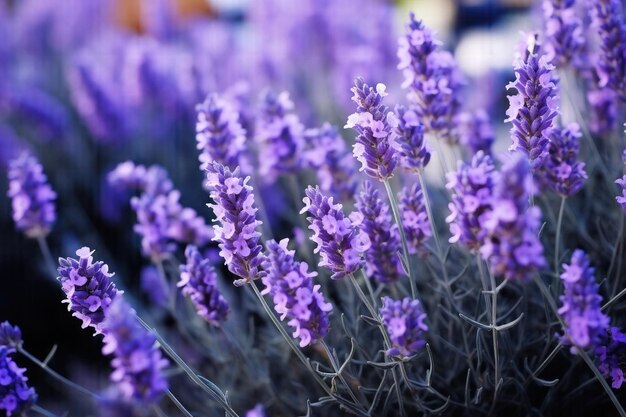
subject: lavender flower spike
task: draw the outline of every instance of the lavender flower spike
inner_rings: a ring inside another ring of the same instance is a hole
[[[12,348],[16,348],[21,345],[22,341],[22,336],[20,328],[17,326],[13,326],[7,321],[3,321],[5,322],[0,323],[0,346],[6,346]]]
[[[24,152],[20,157],[10,161],[8,172],[9,186],[8,195],[12,201],[13,217],[17,228],[31,238],[45,237],[49,232],[56,218],[54,202],[56,194],[51,188],[41,165],[36,158]]]
[[[599,79],[599,87],[606,87],[618,93],[622,101],[626,101],[626,25],[623,20],[623,14],[621,0],[594,0],[592,3],[595,13],[592,14],[593,21],[598,31],[601,40],[602,52],[599,63],[596,68]]]
[[[543,6],[545,25],[544,31],[546,40],[546,53],[550,61],[558,67],[563,67],[572,62],[576,67],[582,64],[582,54],[585,42],[583,35],[583,24],[581,19],[576,15],[575,0],[543,0]]]
[[[215,235],[214,240],[219,242],[220,254],[224,259],[228,270],[242,279],[235,281],[235,285],[239,286],[258,278],[262,278],[265,273],[262,268],[264,257],[259,240],[261,234],[256,230],[261,223],[256,217],[257,209],[254,205],[254,196],[252,187],[247,184],[251,177],[241,178],[239,167],[233,171],[213,160],[207,167],[207,184],[210,190],[210,196],[215,203],[209,205],[220,225],[214,225]]]
[[[196,130],[197,149],[200,150],[199,160],[201,164],[200,168],[204,170],[207,164],[214,160],[233,169],[242,164],[242,155],[245,150],[246,132],[239,122],[239,114],[228,101],[215,94],[211,94],[201,103],[196,106],[197,117]]]
[[[63,302],[68,304],[68,310],[73,312],[73,316],[82,320],[82,328],[89,326],[95,328],[95,335],[104,333],[103,323],[113,300],[123,292],[117,289],[112,279],[113,274],[108,272],[108,266],[101,261],[93,262],[93,252],[87,247],[82,247],[75,252],[79,259],[69,258],[59,258],[58,278],[67,297]]]
[[[228,304],[217,288],[217,275],[210,261],[202,257],[197,248],[192,245],[188,245],[185,251],[187,263],[180,266],[180,280],[177,286],[182,288],[182,293],[190,299],[195,306],[199,315],[211,325],[218,327],[226,320],[229,310]]]
[[[566,324],[561,340],[564,345],[571,346],[571,352],[575,354],[579,348],[585,350],[598,347],[609,326],[609,318],[601,311],[602,298],[599,294],[599,288],[594,275],[595,270],[591,265],[588,257],[583,250],[575,250],[572,256],[570,264],[563,264],[564,272],[560,275],[564,285],[564,294],[560,296],[561,306],[558,311],[563,318]]]
[[[449,228],[452,236],[449,240],[450,244],[459,242],[472,251],[476,251],[480,248],[484,234],[480,221],[482,215],[491,210],[492,197],[494,185],[494,167],[492,158],[479,150],[473,157],[469,164],[459,161],[457,171],[448,173],[446,188],[452,190],[452,195],[449,207],[451,214],[446,218],[446,222],[450,224]]]
[[[415,254],[423,250],[424,243],[432,234],[430,223],[427,215],[423,192],[418,182],[412,185],[403,187],[399,197],[399,208],[410,254]]]
[[[553,120],[558,114],[557,106],[558,102],[557,91],[558,80],[554,74],[554,67],[542,53],[535,37],[530,37],[524,57],[518,56],[515,65],[516,80],[507,85],[507,89],[513,88],[517,89],[517,94],[508,97],[510,105],[506,113],[509,118],[504,121],[512,123],[511,133],[513,142],[509,151],[521,151],[527,154],[533,168],[539,166],[548,153],[549,138],[553,125]]]
[[[424,136],[424,127],[420,122],[417,113],[412,110],[408,110],[403,106],[397,106],[396,111],[398,122],[396,130],[397,135],[396,142],[398,146],[398,153],[402,165],[406,170],[417,173],[426,167],[430,160],[431,154],[425,143]]]
[[[459,115],[457,121],[459,124],[459,135],[461,144],[470,151],[472,155],[476,154],[478,151],[482,151],[486,154],[491,154],[491,150],[492,146],[495,141],[495,135],[488,113],[483,109],[479,109],[473,112],[466,112]]]
[[[384,297],[380,315],[390,337],[392,346],[386,353],[391,356],[408,357],[414,355],[425,345],[424,334],[429,329],[425,322],[426,315],[423,311],[419,300],[413,299],[407,297],[401,300],[394,300],[389,297]]]
[[[397,225],[393,222],[389,210],[389,206],[382,201],[378,192],[369,181],[364,181],[361,193],[357,197],[356,207],[363,218],[359,228],[369,237],[372,246],[365,252],[366,268],[367,275],[382,283],[394,282],[400,277],[402,269],[398,253],[401,249]]]
[[[375,89],[367,85],[361,78],[356,78],[354,87],[350,90],[354,93],[352,99],[357,105],[357,112],[349,116],[345,128],[352,128],[357,131],[356,143],[353,148],[353,154],[362,165],[360,170],[365,172],[370,177],[382,180],[392,177],[397,163],[397,156],[394,148],[395,128],[397,124],[396,115],[381,103],[386,94],[386,85],[378,83]]]
[[[530,170],[530,165],[525,155],[517,153],[505,163],[495,181],[490,208],[478,217],[479,223],[485,234],[481,242],[480,252],[483,258],[488,261],[492,271],[497,275],[502,275],[507,279],[527,281],[536,270],[545,266],[545,259],[543,253],[543,247],[538,237],[541,220],[541,210],[536,206],[528,207],[529,196],[534,192],[534,186]]]
[[[319,265],[327,268],[333,273],[331,279],[339,279],[357,271],[365,264],[361,256],[370,246],[370,240],[366,233],[359,231],[358,227],[362,220],[362,215],[354,213],[347,219],[342,210],[342,205],[333,203],[333,197],[326,197],[320,191],[319,187],[314,188],[310,186],[305,191],[306,197],[302,198],[305,205],[300,214],[308,212],[309,229],[313,231],[312,241],[318,245],[313,253],[320,253],[321,261]]]
[[[4,409],[6,417],[17,416],[21,416],[35,404],[37,397],[35,390],[27,385],[28,378],[24,374],[26,370],[19,367],[12,359],[11,354],[15,352],[14,348],[0,345],[0,411]]]
[[[327,334],[329,327],[329,314],[332,310],[332,305],[325,300],[323,295],[320,291],[320,285],[313,285],[312,278],[316,276],[317,272],[308,272],[308,265],[304,262],[298,262],[293,259],[295,251],[287,249],[288,239],[282,239],[279,244],[273,240],[266,243],[268,254],[268,273],[263,279],[265,288],[262,293],[272,295],[276,312],[280,314],[281,321],[289,317],[288,325],[295,329],[292,336],[300,339],[299,347],[305,347],[319,341]]]
[[[157,338],[142,327],[139,322],[135,312],[122,297],[117,297],[111,305],[103,325],[105,332],[102,353],[106,355],[114,354],[111,364],[114,369],[110,378],[118,387],[123,397],[127,400],[133,400],[141,404],[147,405],[157,403],[168,388],[168,383],[162,369],[168,365],[168,361],[162,357],[161,353],[155,343]]]
[[[612,378],[612,388],[619,389],[626,381],[626,335],[618,327],[612,327],[607,329],[607,333],[604,337],[601,345],[594,350],[599,363],[598,368],[606,378]]]
[[[580,131],[578,125],[574,123],[566,128],[552,131],[551,140],[549,147],[549,154],[544,163],[541,176],[543,181],[554,191],[565,197],[573,195],[579,191],[583,186],[586,179],[587,175],[584,169],[586,163],[578,161]]]
[[[626,175],[625,175],[620,179],[618,179],[614,182],[622,187],[622,194],[617,196],[616,199],[617,203],[620,204],[625,214],[626,214]],[[625,165],[626,163],[626,149],[623,154],[623,158]]]
[[[262,97],[260,114],[255,132],[255,139],[259,144],[259,172],[268,181],[273,182],[278,175],[294,173],[300,167],[304,142],[303,138],[304,128],[295,114],[291,113],[293,109],[293,104],[287,92],[283,92],[277,95],[270,91],[266,91]]]

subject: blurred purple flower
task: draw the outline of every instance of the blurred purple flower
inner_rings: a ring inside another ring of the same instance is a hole
[[[108,173],[107,178],[109,184],[116,189],[121,190],[136,191],[153,195],[161,194],[165,194],[173,189],[173,184],[166,170],[158,165],[147,166],[141,165],[137,165],[131,161],[126,161],[117,165],[113,170]]]
[[[287,92],[283,92],[277,95],[271,91],[265,91],[261,97],[261,106],[255,130],[255,139],[259,146],[259,174],[270,183],[274,182],[277,176],[283,174],[294,174],[302,163],[302,154],[304,147],[304,128],[297,115],[292,112],[294,107]]]
[[[151,265],[143,267],[140,273],[140,284],[141,288],[147,295],[150,302],[157,306],[162,307],[166,307],[170,296],[170,289],[166,282],[161,278],[158,270],[155,266]]]
[[[55,207],[56,194],[51,187],[41,165],[34,156],[24,153],[9,163],[8,175],[9,183],[8,195],[12,200],[13,218],[18,230],[24,232],[26,236],[33,238],[45,237],[49,232],[56,218]]]
[[[232,169],[239,166],[248,173],[250,169],[243,169],[244,161],[242,157],[246,149],[246,133],[239,121],[240,115],[227,100],[215,94],[211,94],[201,103],[196,106],[197,117],[196,128],[196,134],[197,148],[200,152],[199,158],[201,170],[214,160]]]
[[[578,161],[580,131],[577,124],[572,124],[566,128],[560,129],[556,129],[551,132],[551,140],[548,148],[549,153],[544,162],[541,172],[541,179],[554,191],[563,196],[568,197],[578,192],[583,186],[587,177],[585,170],[585,163]]]
[[[22,336],[20,328],[17,326],[13,326],[7,321],[3,321],[5,322],[0,323],[0,346],[6,346],[10,348],[16,348],[22,344]]]
[[[583,21],[576,14],[575,0],[543,0],[544,24],[544,33],[547,41],[545,45],[546,55],[549,61],[558,67],[564,67],[571,62],[576,66],[582,65],[584,58],[582,55],[585,44],[585,39],[583,35]]]
[[[398,69],[402,70],[405,80],[402,88],[410,88],[408,96],[427,132],[432,132],[450,142],[454,143],[458,140],[453,133],[454,127],[454,119],[460,108],[460,101],[459,92],[465,81],[451,53],[440,49],[441,42],[435,39],[432,31],[424,26],[421,20],[417,20],[412,12],[406,30],[406,34],[399,39],[398,56],[399,60]]]
[[[396,106],[396,112],[398,123],[396,130],[397,135],[396,140],[400,162],[406,170],[416,173],[425,168],[429,162],[431,157],[430,151],[426,145],[424,137],[424,127],[420,121],[416,112],[412,110],[408,110],[403,106]]]
[[[24,374],[26,370],[18,366],[11,357],[15,350],[6,346],[0,346],[0,410],[4,410],[7,417],[18,415],[19,416],[23,415],[35,404],[37,397],[35,390],[27,385],[28,378]]]
[[[58,279],[67,298],[62,302],[68,304],[68,311],[73,311],[72,315],[82,320],[82,329],[90,326],[95,329],[95,334],[103,334],[103,322],[114,299],[123,292],[117,289],[115,284],[111,279],[114,274],[108,272],[108,265],[101,261],[93,262],[92,251],[87,247],[82,247],[75,252],[79,259],[69,258],[59,258]]]
[[[331,279],[340,279],[359,270],[364,264],[361,255],[370,248],[370,240],[366,233],[358,230],[363,217],[358,213],[354,213],[347,219],[342,210],[342,205],[333,203],[333,197],[328,197],[322,194],[319,187],[309,187],[305,190],[306,197],[302,198],[305,205],[300,213],[310,213],[307,219],[310,224],[309,229],[313,231],[313,235],[309,238],[317,245],[313,253],[320,253],[321,260],[319,266],[328,268],[332,273]]]
[[[495,141],[495,134],[488,114],[484,109],[479,109],[473,112],[465,112],[460,114],[457,119],[459,126],[459,131],[460,143],[473,155],[480,151],[490,155],[492,146]]]
[[[459,160],[457,171],[448,173],[446,188],[452,190],[451,201],[448,206],[451,213],[445,220],[449,224],[451,236],[448,242],[453,243],[459,242],[472,251],[477,251],[481,246],[485,233],[482,228],[480,217],[492,209],[492,200],[495,178],[494,174],[495,168],[491,157],[479,150],[472,158],[470,164]]]
[[[246,412],[245,417],[266,417],[266,414],[264,408],[262,404],[257,404],[254,408],[247,411]]]
[[[196,247],[192,245],[188,245],[185,250],[186,264],[180,266],[180,280],[177,285],[182,289],[182,293],[190,299],[194,305],[200,317],[201,317],[213,326],[220,327],[222,323],[226,320],[229,310],[229,304],[220,292],[217,286],[217,275],[209,259],[203,258]]]
[[[135,312],[122,297],[117,297],[111,305],[103,322],[104,334],[102,353],[106,355],[114,354],[111,364],[114,369],[109,379],[117,384],[123,398],[147,405],[157,403],[168,388],[168,383],[162,369],[168,365],[168,361],[162,357],[161,353],[156,344],[156,337],[141,326]]]
[[[357,78],[351,91],[354,93],[352,99],[357,104],[357,112],[352,114],[348,118],[345,128],[353,128],[357,133],[356,142],[352,149],[355,157],[362,165],[360,171],[364,171],[370,177],[382,180],[392,177],[397,163],[398,158],[394,149],[395,131],[397,121],[394,113],[390,111],[382,102],[383,98],[388,95],[384,84],[377,84],[375,89],[364,82],[362,78]]]
[[[380,315],[391,340],[391,347],[386,353],[391,356],[408,357],[414,355],[425,345],[424,334],[428,331],[428,327],[425,322],[427,316],[423,311],[419,300],[407,297],[401,300],[394,300],[389,297],[383,297],[383,306],[380,310]]]
[[[555,66],[550,64],[541,49],[536,37],[530,36],[524,56],[518,56],[515,63],[516,80],[507,85],[507,89],[516,88],[517,94],[508,97],[510,105],[506,113],[508,117],[504,122],[512,122],[511,134],[513,143],[508,150],[512,151],[521,151],[527,154],[533,168],[540,166],[547,154],[554,119],[558,113],[558,104],[557,87],[558,79],[554,73]]]
[[[357,185],[356,180],[357,172],[354,160],[343,139],[338,133],[337,128],[328,124],[324,124],[320,128],[310,129],[305,132],[306,141],[310,148],[305,153],[306,164],[315,170],[321,190],[330,194],[340,201],[347,201],[353,198]]]
[[[224,260],[230,272],[242,278],[235,281],[235,285],[239,286],[258,278],[262,278],[265,274],[262,267],[265,258],[262,252],[262,247],[259,243],[260,233],[257,229],[262,223],[256,218],[257,210],[252,187],[248,183],[250,177],[242,178],[238,167],[233,171],[213,160],[207,167],[207,183],[213,204],[208,204],[216,216],[216,220],[220,225],[214,225],[215,235],[214,240],[219,242],[220,254]]]
[[[525,155],[518,153],[503,165],[501,171],[495,178],[491,208],[479,216],[478,221],[485,234],[480,251],[483,258],[488,262],[494,275],[502,275],[507,279],[527,281],[536,270],[545,266],[542,243],[539,239],[539,229],[541,222],[541,210],[536,206],[528,207],[529,196],[534,193],[534,186],[529,163]]]
[[[332,310],[332,305],[326,301],[320,290],[320,285],[314,285],[312,278],[317,276],[317,272],[308,272],[308,265],[304,262],[298,262],[294,260],[295,251],[287,249],[288,239],[282,239],[279,244],[273,240],[267,241],[268,274],[262,279],[265,286],[262,294],[269,294],[273,297],[274,307],[282,320],[289,318],[288,325],[294,328],[293,337],[300,339],[299,347],[305,347],[315,343],[323,338],[329,330],[329,314]]]
[[[424,248],[424,243],[432,234],[432,232],[425,205],[423,192],[418,182],[413,184],[403,187],[399,197],[399,207],[408,247],[409,253],[414,254],[423,252]]]
[[[561,306],[558,311],[565,321],[564,333],[561,337],[561,343],[571,347],[570,351],[574,354],[580,349],[586,350],[598,347],[610,324],[609,319],[601,310],[602,298],[599,294],[599,287],[595,279],[595,269],[590,266],[589,258],[584,251],[577,249],[572,255],[570,264],[563,264],[564,271],[560,277],[564,286],[564,294],[560,296]]]
[[[618,327],[609,327],[603,341],[594,351],[599,363],[598,368],[606,378],[612,378],[612,387],[619,390],[626,381],[625,373],[626,367],[626,334],[622,333]]]
[[[622,100],[626,102],[626,25],[623,20],[622,2],[619,0],[595,0],[591,2],[592,10],[592,16],[595,27],[598,31],[602,49],[596,69],[597,74],[599,78],[599,87],[607,87],[617,93]]]
[[[379,195],[379,191],[372,186],[371,182],[365,181],[359,194],[356,199],[356,207],[363,218],[359,226],[360,230],[367,235],[371,244],[369,248],[365,253],[365,266],[367,275],[381,283],[395,282],[402,275],[402,268],[398,253],[401,249],[398,228],[391,216],[388,205],[382,201]]]

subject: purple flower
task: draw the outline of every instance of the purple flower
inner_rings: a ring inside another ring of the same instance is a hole
[[[279,174],[294,174],[300,166],[304,142],[303,138],[304,128],[295,114],[291,113],[294,107],[287,92],[283,92],[277,95],[269,90],[262,95],[260,112],[255,131],[255,139],[259,145],[259,174],[269,182],[274,182]]]
[[[266,417],[266,414],[264,408],[262,404],[257,404],[254,408],[249,410],[246,412],[245,417]]]
[[[602,135],[608,135],[614,130],[617,125],[618,119],[618,106],[619,102],[617,93],[613,89],[606,87],[598,87],[596,79],[590,79],[588,83],[587,99],[590,105],[589,126],[590,130],[595,134]]]
[[[616,180],[615,183],[621,186],[622,190],[622,194],[615,197],[618,204],[620,204],[625,214],[626,214],[626,175],[625,175],[621,178]],[[624,151],[624,162],[626,165],[626,151]]]
[[[151,303],[159,307],[166,307],[170,296],[170,288],[168,284],[161,276],[157,268],[153,264],[142,268],[140,275],[140,285],[142,290],[147,296]]]
[[[432,31],[424,26],[421,20],[416,20],[412,12],[405,36],[399,38],[398,56],[399,60],[398,69],[402,70],[405,80],[402,88],[410,88],[409,97],[427,132],[433,132],[451,142],[456,142],[456,138],[451,134],[454,127],[453,120],[460,108],[459,91],[464,83],[462,75],[453,57],[449,52],[439,49],[441,43],[435,39]]]
[[[589,258],[584,251],[577,249],[572,255],[570,264],[563,264],[564,271],[560,277],[564,286],[564,294],[560,296],[561,306],[558,311],[565,321],[564,333],[561,337],[561,341],[564,345],[571,346],[570,351],[575,354],[579,348],[585,350],[598,347],[609,326],[609,318],[601,310],[602,298],[599,294],[599,287],[594,277],[595,269],[590,264]]]
[[[626,100],[626,24],[623,23],[621,0],[595,0],[591,3],[594,7],[592,15],[594,24],[598,32],[601,41],[602,53],[599,58],[599,63],[597,64],[596,71],[599,78],[599,87],[607,87],[619,94],[621,100]]]
[[[27,237],[36,238],[45,237],[49,232],[56,218],[54,202],[56,198],[56,194],[48,183],[47,177],[44,172],[42,166],[36,158],[24,152],[19,158],[10,161],[8,172],[9,187],[8,194],[12,201],[13,216],[17,229],[25,233]]]
[[[163,167],[156,165],[149,166],[137,165],[131,161],[126,161],[119,164],[108,174],[107,179],[109,185],[118,190],[129,191],[136,191],[153,195],[160,194],[165,194],[173,189],[173,184],[167,172]]]
[[[356,78],[354,87],[350,90],[354,93],[352,99],[357,105],[357,112],[349,116],[345,128],[352,128],[357,131],[356,143],[353,147],[353,154],[362,165],[360,171],[364,171],[368,176],[382,180],[392,177],[397,163],[397,156],[393,147],[395,134],[394,130],[397,125],[397,121],[394,113],[389,111],[388,107],[382,104],[383,97],[387,96],[385,84],[377,84],[375,89],[367,85],[361,78]]]
[[[530,165],[527,158],[522,154],[517,153],[503,165],[501,172],[496,176],[490,208],[478,217],[480,226],[485,233],[480,250],[482,257],[487,260],[493,273],[497,275],[502,275],[507,279],[527,281],[536,270],[545,266],[545,259],[543,255],[543,247],[538,237],[541,220],[541,210],[536,206],[528,207],[529,196],[534,192],[534,186],[530,172]]]
[[[551,134],[551,140],[549,146],[549,153],[544,162],[541,172],[541,179],[549,188],[563,196],[568,197],[578,192],[582,187],[587,177],[587,175],[584,169],[586,163],[578,161],[580,131],[577,124],[572,124],[566,128],[553,130]]]
[[[312,278],[317,276],[317,272],[308,272],[308,265],[304,262],[298,262],[294,260],[295,251],[287,249],[289,239],[283,239],[278,243],[273,240],[268,241],[266,245],[268,253],[268,274],[262,279],[265,287],[262,293],[272,295],[276,311],[282,320],[289,318],[288,325],[294,329],[293,337],[300,339],[300,347],[304,347],[315,343],[323,338],[327,334],[329,327],[329,314],[332,310],[332,305],[326,301],[320,290],[320,285],[314,285]]]
[[[459,131],[460,141],[463,146],[470,151],[472,155],[480,151],[486,154],[491,154],[491,148],[495,140],[495,136],[488,113],[484,109],[479,109],[473,112],[466,112],[459,115],[457,119],[459,125]]]
[[[583,51],[585,44],[585,40],[583,36],[583,28],[582,20],[576,15],[575,0],[543,0],[544,24],[544,32],[546,40],[546,53],[548,60],[558,67],[563,67],[572,61],[576,67],[581,65]]]
[[[4,410],[7,417],[15,416],[16,415],[21,416],[35,404],[37,397],[35,390],[27,385],[28,378],[24,374],[26,370],[18,366],[14,361],[10,355],[16,351],[8,346],[0,346],[0,410]]]
[[[612,378],[612,388],[619,389],[626,381],[625,373],[626,367],[626,334],[622,333],[618,327],[609,327],[603,341],[594,351],[599,363],[598,368],[606,378]]]
[[[168,361],[162,357],[161,352],[155,344],[156,340],[155,336],[143,328],[139,322],[135,312],[122,297],[117,297],[111,305],[103,324],[104,334],[102,353],[106,355],[114,354],[111,364],[114,370],[109,378],[117,385],[124,399],[146,405],[156,403],[168,389],[168,383],[162,369],[168,365]]]
[[[305,158],[308,165],[315,170],[321,191],[330,193],[340,201],[347,201],[353,198],[357,186],[356,181],[357,172],[354,160],[343,139],[338,133],[337,128],[328,124],[325,124],[319,128],[306,130],[305,135],[306,140],[310,147],[305,153]]]
[[[239,122],[240,116],[231,103],[216,94],[211,94],[201,103],[196,106],[197,117],[196,128],[196,134],[197,148],[200,152],[199,160],[201,164],[200,168],[204,170],[207,164],[214,160],[233,169],[242,165],[242,157],[245,152],[246,138],[246,132]]]
[[[423,192],[418,182],[412,185],[403,187],[399,197],[399,207],[408,247],[409,254],[415,254],[423,250],[424,242],[432,235],[432,231],[426,210],[425,205]]]
[[[358,227],[362,219],[361,214],[353,213],[348,219],[344,215],[341,204],[335,204],[332,197],[328,197],[322,194],[319,187],[308,187],[305,192],[306,196],[302,199],[305,205],[300,214],[308,212],[309,229],[314,232],[310,239],[317,245],[313,253],[320,253],[321,260],[319,265],[327,268],[333,273],[331,279],[341,279],[347,275],[355,272],[365,264],[361,256],[370,246],[370,240],[366,233],[359,231]]]
[[[380,315],[391,340],[391,347],[386,353],[391,356],[408,357],[414,355],[425,345],[424,334],[429,329],[425,322],[426,315],[423,311],[419,300],[408,297],[401,300],[394,300],[389,297],[383,297],[383,305],[380,309]]]
[[[114,274],[108,272],[108,265],[100,261],[93,263],[92,251],[87,247],[82,247],[75,252],[79,259],[69,258],[59,258],[58,279],[68,299],[62,301],[68,304],[68,310],[73,312],[73,316],[82,320],[82,328],[89,326],[95,328],[95,334],[103,334],[103,323],[111,304],[116,297],[124,292],[117,289],[114,283],[111,279]]]
[[[198,315],[212,325],[218,327],[226,320],[229,311],[229,307],[228,303],[221,294],[217,286],[217,274],[209,259],[204,259],[195,246],[189,245],[185,250],[185,254],[187,263],[180,266],[180,280],[176,286],[182,288],[182,293],[190,299],[196,308]]]
[[[396,224],[392,220],[388,205],[382,201],[379,195],[379,191],[372,186],[371,182],[365,180],[361,191],[357,198],[356,206],[362,217],[362,221],[358,227],[368,236],[371,246],[365,253],[366,269],[367,275],[381,283],[386,283],[396,281],[402,273],[402,269],[398,253],[401,249],[398,229]]]
[[[431,154],[424,140],[424,127],[419,120],[419,117],[416,112],[412,110],[408,110],[403,106],[397,106],[396,111],[398,123],[396,130],[396,141],[398,148],[398,153],[402,166],[407,170],[411,172],[418,172],[426,167],[430,160]]]
[[[480,220],[483,215],[491,210],[492,198],[495,179],[494,172],[495,168],[491,157],[479,150],[473,157],[470,163],[459,161],[457,171],[448,173],[446,188],[452,190],[451,201],[448,206],[451,213],[446,219],[452,236],[449,240],[450,243],[460,242],[472,251],[476,251],[481,247],[484,234]]]
[[[558,103],[557,90],[558,79],[554,74],[555,67],[549,63],[547,57],[542,52],[536,38],[531,37],[524,57],[518,56],[514,68],[517,79],[507,85],[507,89],[513,88],[517,89],[517,94],[508,97],[510,105],[506,113],[508,117],[507,122],[512,122],[511,134],[513,143],[509,149],[511,151],[521,151],[527,154],[533,168],[539,166],[548,153],[548,147],[554,118],[558,115],[557,107]]]
[[[214,203],[209,205],[220,225],[214,225],[215,235],[214,240],[219,242],[220,254],[224,260],[230,272],[240,277],[234,284],[239,286],[258,278],[262,278],[265,273],[262,268],[264,257],[259,240],[261,235],[257,228],[262,224],[256,217],[257,208],[255,207],[253,189],[248,184],[250,177],[242,178],[238,167],[233,171],[213,160],[207,167],[207,184],[210,190],[210,196]]]
[[[10,348],[16,348],[22,344],[22,336],[20,328],[17,326],[13,326],[7,321],[3,321],[5,322],[0,323],[0,346],[6,346]]]

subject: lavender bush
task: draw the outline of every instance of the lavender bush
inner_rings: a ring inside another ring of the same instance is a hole
[[[459,25],[456,38],[432,28],[429,13],[378,0],[274,0],[229,8],[218,2],[138,1],[136,9],[121,1],[0,2],[0,167],[6,171],[0,217],[0,263],[5,276],[0,293],[0,417],[36,415],[165,416],[531,416],[626,415],[626,272],[626,144],[624,94],[626,25],[619,0],[539,0],[516,53],[517,26],[508,19],[497,23],[497,30],[513,33],[505,60],[514,64],[477,76],[465,49],[473,40]]]

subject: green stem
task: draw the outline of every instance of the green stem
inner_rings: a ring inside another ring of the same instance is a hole
[[[565,196],[561,196],[561,199],[556,228],[555,250],[554,259],[554,265],[555,277],[553,283],[554,291],[557,296],[560,292],[560,285],[559,262],[559,255],[561,235],[562,224],[566,198]]]
[[[412,298],[417,299],[417,290],[414,276],[411,269],[410,256],[406,236],[404,229],[397,202],[392,188],[388,178],[383,181],[383,182],[388,195],[394,218],[399,230],[402,243],[404,258],[404,263],[407,269],[411,290]]]
[[[491,306],[491,321],[493,345],[494,361],[494,394],[492,402],[492,410],[493,410],[497,401],[498,386],[500,378],[499,359],[498,334],[497,325],[497,298],[499,290],[497,288],[495,276],[491,273],[489,273],[490,279],[492,299]]]
[[[41,361],[33,355],[26,351],[21,345],[17,347],[17,351],[38,366],[55,379],[69,387],[87,396],[89,396],[95,399],[100,399],[99,395],[79,385],[65,377],[49,367],[47,364]]]

